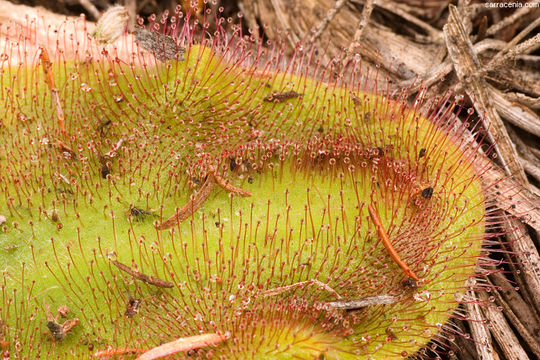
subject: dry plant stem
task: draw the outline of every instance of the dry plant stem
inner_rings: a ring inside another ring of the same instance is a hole
[[[503,92],[489,85],[487,86],[489,94],[496,108],[500,115],[514,125],[530,133],[540,137],[540,117],[530,110],[508,100]]]
[[[135,27],[136,14],[137,8],[136,0],[124,0],[124,5],[127,10],[129,15],[128,30],[133,31]]]
[[[324,289],[335,296],[338,299],[343,299],[336,291],[326,284],[316,279],[312,279],[314,280],[309,280],[292,284],[290,285],[280,287],[263,291],[261,294],[262,297],[265,297],[278,295],[288,291],[303,287],[307,285],[311,285],[314,284]]]
[[[504,95],[507,100],[513,103],[518,103],[527,107],[534,110],[540,110],[540,97],[536,98],[517,92],[508,92],[504,94]]]
[[[359,46],[363,36],[364,30],[367,26],[372,12],[374,7],[374,0],[366,0],[361,14],[361,18],[354,36],[353,40],[349,46],[347,50],[347,55],[352,56],[355,52],[355,48]]]
[[[486,318],[489,322],[491,326],[490,331],[508,359],[516,359],[525,360],[529,359],[526,353],[519,343],[519,341],[506,321],[502,313],[489,304],[487,306],[483,306],[482,310]],[[488,297],[485,293],[480,292],[479,297],[481,300],[487,303],[489,302]]]
[[[535,8],[531,7],[524,7],[515,11],[515,12],[494,24],[487,29],[486,34],[489,36],[495,35],[497,33],[501,30],[517,21],[525,16]]]
[[[227,339],[226,337],[215,333],[208,334],[205,334],[193,336],[185,338],[181,338],[168,343],[163,344],[144,353],[136,359],[138,360],[150,360],[159,359],[171,355],[190,350],[197,349],[211,345],[215,345]]]
[[[502,214],[505,218],[503,224],[506,234],[516,258],[521,265],[524,278],[534,302],[536,309],[540,311],[540,256],[524,225],[519,221]]]
[[[540,182],[540,168],[530,161],[525,159],[520,159],[520,162],[526,172],[527,173],[533,177],[538,181]]]
[[[394,304],[398,301],[398,297],[387,295],[381,295],[379,296],[375,296],[358,299],[350,300],[342,300],[330,302],[326,302],[323,304],[333,309],[344,310],[351,310],[358,309],[369,306],[378,305]]]
[[[435,67],[430,71],[424,75],[420,81],[415,78],[403,81],[399,84],[399,88],[406,88],[409,93],[413,93],[419,91],[421,88],[430,86],[441,80],[451,72],[453,68],[453,64],[451,59],[447,59]],[[485,39],[482,41],[474,44],[474,52],[478,55],[488,50],[503,48],[505,43],[501,41],[492,39]]]
[[[521,288],[519,293],[509,283],[507,279],[499,272],[495,272],[489,275],[489,280],[491,284],[501,288],[498,292],[499,296],[499,303],[505,302],[501,306],[509,307],[528,331],[528,332],[537,336],[540,336],[540,318],[534,307],[529,305],[521,296],[522,292]]]
[[[315,29],[311,37],[308,39],[307,44],[310,45],[314,43],[321,35],[326,29],[329,23],[333,20],[335,16],[348,1],[349,0],[336,0],[334,7],[329,10],[324,18]]]
[[[461,15],[455,6],[449,5],[450,14],[448,22],[444,27],[444,35],[449,53],[454,63],[454,67],[457,75],[466,92],[471,99],[478,114],[482,116],[493,142],[496,144],[500,157],[506,172],[510,175],[515,176],[522,184],[529,184],[524,171],[519,162],[517,153],[512,144],[503,123],[491,101],[486,90],[487,85],[484,79],[478,75],[480,71],[480,64],[461,20]]]
[[[489,334],[484,323],[485,321],[480,310],[480,306],[477,302],[475,291],[469,290],[467,293],[469,301],[465,303],[466,308],[469,315],[469,325],[471,329],[471,334],[475,342],[475,346],[480,360],[494,360],[493,354],[493,350]]]
[[[538,341],[538,336],[533,336],[529,331],[523,324],[521,320],[503,299],[500,293],[496,291],[494,294],[496,296],[498,304],[503,307],[504,314],[509,320],[537,358],[540,358],[540,344]]]
[[[258,42],[260,37],[258,32],[259,27],[257,23],[256,16],[255,14],[257,14],[256,5],[253,0],[242,0],[238,2],[238,6],[241,12],[244,16],[247,22],[249,29],[251,30],[256,42]]]
[[[534,155],[530,149],[531,149],[517,134],[515,130],[511,128],[507,128],[511,139],[514,143],[520,156],[521,156],[526,160],[534,163],[538,162],[538,160],[535,155]]]
[[[377,1],[376,6],[386,10],[399,16],[422,29],[427,32],[433,41],[437,42],[442,40],[442,36],[440,30],[437,29],[407,12],[400,3],[392,1]]]
[[[128,266],[115,260],[110,261],[118,268],[134,277],[134,278],[144,282],[145,283],[161,288],[173,288],[174,284],[164,280],[151,276],[144,274],[132,269]]]
[[[194,214],[206,200],[209,196],[214,186],[216,181],[214,176],[211,172],[202,186],[196,194],[179,210],[172,216],[166,220],[161,223],[156,225],[157,230],[161,230],[168,229],[185,220]]]
[[[512,48],[510,48],[507,52],[505,48],[491,60],[481,71],[480,75],[484,75],[489,72],[494,70],[499,67],[501,67],[506,63],[514,59],[519,55],[526,54],[530,52],[535,50],[539,46],[540,42],[540,34],[536,34],[535,36]],[[540,17],[535,23],[536,26],[540,25]]]
[[[49,55],[47,51],[44,47],[40,47],[40,53],[39,58],[41,62],[45,76],[45,80],[48,87],[51,93],[51,97],[56,110],[58,127],[63,134],[65,131],[65,124],[64,115],[59,96],[59,92],[55,85],[54,78],[52,71],[52,64]]]
[[[81,5],[94,19],[95,20],[99,19],[100,15],[100,13],[99,11],[90,0],[79,0],[79,2]]]
[[[528,289],[528,287],[525,281],[521,270],[516,262],[516,259],[510,254],[511,250],[510,246],[508,245],[502,247],[507,250],[504,256],[505,259],[508,264],[511,273],[520,290],[520,294],[528,306],[532,311],[536,312],[534,305],[534,301]]]
[[[478,357],[476,349],[474,346],[473,342],[463,336],[456,336],[455,341],[458,347],[459,355],[459,359],[464,360],[478,360]],[[454,321],[453,319],[454,325],[458,330],[458,333],[463,334],[469,333],[466,326],[466,321],[462,320],[455,319]]]
[[[479,172],[485,188],[486,198],[493,199],[499,208],[514,216],[535,229],[540,232],[540,200],[527,188],[512,178],[509,177],[489,160],[486,156],[478,156],[475,162],[476,168]]]
[[[227,192],[239,195],[243,197],[248,197],[252,196],[252,193],[248,191],[234,186],[228,182],[223,178],[220,176],[215,172],[214,171],[212,175],[213,175],[217,184],[221,187]]]
[[[368,205],[368,209],[372,220],[375,225],[377,231],[385,247],[389,253],[391,257],[399,266],[403,271],[405,275],[419,282],[419,279],[416,275],[400,257],[399,255],[393,247],[383,227],[380,219],[375,209],[370,205]]]

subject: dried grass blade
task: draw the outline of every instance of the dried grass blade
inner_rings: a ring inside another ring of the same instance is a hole
[[[213,175],[218,185],[223,188],[227,192],[239,195],[243,197],[248,197],[252,196],[252,193],[248,191],[234,186],[227,181],[216,173],[213,174]]]
[[[135,278],[148,284],[151,285],[162,288],[173,288],[174,284],[164,280],[148,275],[142,273],[138,271],[132,269],[128,266],[115,260],[110,260],[114,265],[121,270],[129,274]]]
[[[168,229],[183,221],[187,219],[199,209],[209,196],[215,184],[216,180],[213,174],[209,174],[204,184],[194,196],[178,211],[172,216],[166,220],[156,225],[157,230],[161,230]]]

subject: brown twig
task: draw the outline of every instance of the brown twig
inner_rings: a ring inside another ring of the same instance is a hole
[[[317,26],[310,37],[307,41],[307,44],[310,45],[314,43],[322,34],[326,29],[331,21],[333,20],[335,16],[348,1],[349,0],[337,0],[334,5],[327,13],[325,17]]]
[[[407,21],[419,27],[425,31],[435,42],[442,40],[442,36],[441,31],[432,26],[416,17],[410,14],[399,2],[389,1],[378,1],[376,5],[377,6],[397,15]]]
[[[471,334],[475,342],[475,346],[481,360],[494,360],[492,344],[491,345],[490,337],[485,325],[485,321],[480,310],[480,306],[477,302],[475,292],[476,291],[470,290],[467,293],[469,300],[465,304],[468,313],[469,323],[471,330]]]
[[[386,295],[381,295],[379,296],[374,296],[351,300],[342,300],[330,302],[326,302],[323,304],[333,309],[342,310],[353,310],[358,309],[369,306],[378,305],[382,305],[393,304],[397,302],[398,298],[394,296]]]
[[[243,197],[248,197],[252,196],[252,193],[248,191],[234,186],[224,179],[224,178],[217,174],[217,172],[213,172],[213,175],[217,184],[221,187],[227,192],[239,195]]]
[[[147,284],[162,288],[173,288],[174,284],[164,280],[148,275],[142,273],[138,271],[132,269],[128,266],[116,260],[111,260],[112,264],[121,270],[129,274],[135,278]]]
[[[338,300],[343,298],[333,289],[328,285],[316,279],[312,279],[314,280],[309,280],[296,283],[289,285],[276,288],[263,291],[260,295],[264,297],[278,295],[288,291],[303,287],[303,286],[310,285],[314,284],[324,289],[334,295]]]
[[[514,59],[519,55],[526,54],[537,49],[540,43],[540,34],[536,34],[535,36],[529,39],[518,45],[509,48],[507,47],[500,52],[481,70],[480,75],[484,75],[489,72],[494,70],[499,67],[501,67],[506,63]],[[540,18],[538,18],[534,25],[536,26],[540,25]],[[517,35],[514,39],[518,39]],[[513,41],[509,43],[509,45],[514,42]]]
[[[538,343],[537,336],[533,336],[529,331],[524,325],[521,320],[514,312],[510,307],[507,302],[503,300],[501,294],[498,292],[494,292],[495,297],[497,298],[497,302],[503,309],[505,315],[516,329],[517,331],[530,348],[536,357],[540,358],[540,344]]]
[[[495,23],[486,30],[486,35],[490,36],[494,35],[506,27],[513,24],[513,23],[517,22],[524,17],[530,12],[535,9],[532,7],[524,7],[515,11],[515,12],[499,21]]]
[[[508,100],[503,92],[489,85],[488,84],[487,89],[494,105],[501,116],[514,125],[530,133],[540,137],[540,117],[530,110]]]
[[[168,229],[185,220],[195,213],[199,209],[209,196],[215,184],[216,180],[214,175],[211,172],[207,177],[205,182],[196,194],[179,210],[175,214],[164,221],[156,225],[157,230],[161,230]]]
[[[532,334],[540,334],[540,318],[534,307],[529,304],[522,296],[524,293],[521,287],[519,292],[514,289],[514,285],[509,282],[500,272],[497,271],[490,274],[488,280],[491,284],[497,287],[498,303],[504,307],[509,307],[516,315],[525,328]],[[510,321],[513,325],[513,319],[509,318]],[[516,276],[516,280],[520,279]]]
[[[487,85],[483,77],[479,76],[480,70],[480,64],[463,24],[461,15],[455,6],[449,5],[450,14],[448,22],[444,27],[444,35],[449,53],[453,61],[455,70],[460,82],[471,99],[477,112],[482,116],[488,130],[491,139],[496,145],[500,158],[507,173],[514,176],[524,184],[528,184],[526,176],[522,167],[518,160],[517,153],[512,145],[507,132],[502,121],[486,91]]]
[[[483,312],[490,325],[490,331],[508,359],[513,359],[528,360],[529,358],[508,324],[502,313],[496,309],[490,304],[482,307]],[[479,299],[485,302],[488,302],[488,296],[483,292],[479,292]]]
[[[521,265],[522,268],[526,270],[523,273],[525,281],[528,285],[528,289],[533,299],[536,309],[540,309],[540,256],[538,251],[530,236],[529,236],[525,227],[521,222],[504,214],[501,214],[504,218],[503,226],[511,247],[514,252],[516,258]]]
[[[94,19],[95,20],[99,19],[100,15],[100,12],[90,0],[78,0],[80,5],[91,15]]]
[[[365,28],[367,27],[370,17],[374,7],[374,0],[366,0],[364,7],[362,11],[360,20],[352,41],[349,46],[347,50],[347,56],[352,56],[355,50],[355,48],[359,46],[363,36]]]

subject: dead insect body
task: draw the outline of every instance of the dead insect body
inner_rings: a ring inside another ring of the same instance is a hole
[[[354,105],[358,106],[362,106],[363,104],[362,99],[356,95],[352,93],[351,92],[350,96],[354,104]]]
[[[152,217],[158,216],[151,211],[150,211],[139,208],[135,206],[131,205],[127,211],[128,216],[132,217],[138,220],[142,220],[146,217],[149,216],[154,216]]]
[[[230,162],[229,160],[229,165],[230,171],[234,171],[236,167],[236,161],[234,157],[231,157],[229,158]]]
[[[434,191],[432,187],[428,187],[422,190],[422,197],[425,199],[430,199],[432,196]]]
[[[108,165],[107,164],[103,164],[100,170],[100,175],[101,173],[102,178],[106,179],[108,174],[110,174],[110,170]]]
[[[131,318],[139,312],[140,304],[141,306],[142,301],[141,299],[137,299],[130,297],[126,305],[126,309],[124,315],[128,317],[129,318]]]
[[[302,97],[302,94],[300,94],[294,91],[286,91],[288,92],[284,92],[278,93],[280,92],[274,92],[270,95],[264,98],[264,101],[267,102],[280,103],[290,99],[301,97]]]
[[[106,130],[112,123],[113,122],[109,119],[106,120],[102,122],[97,126],[95,131],[98,132],[102,138],[105,134]]]
[[[106,155],[103,155],[99,154],[98,156],[98,160],[101,166],[100,170],[100,174],[103,179],[107,179],[107,175],[111,174],[111,164],[108,160],[111,158]]]
[[[392,341],[399,339],[397,337],[391,328],[387,328],[386,331],[385,331],[388,336],[388,338],[391,342]]]
[[[51,336],[53,341],[58,342],[64,340],[68,332],[72,330],[79,322],[79,318],[68,319],[61,324],[57,322],[58,315],[63,316],[70,312],[65,306],[58,307],[58,314],[55,316],[52,315],[48,306],[49,305],[45,305],[47,316],[47,327]]]
[[[403,280],[402,284],[404,288],[410,289],[417,288],[418,286],[418,284],[416,280],[410,277]]]

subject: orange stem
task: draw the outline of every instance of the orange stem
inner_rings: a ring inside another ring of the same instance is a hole
[[[55,109],[56,109],[58,126],[61,132],[64,133],[65,131],[65,123],[63,110],[61,104],[58,90],[55,85],[54,78],[52,70],[52,64],[49,55],[47,51],[44,47],[40,47],[40,53],[39,58],[41,62],[45,76],[45,82],[49,88]]]
[[[419,282],[419,278],[415,274],[401,258],[392,245],[383,227],[380,219],[375,209],[370,205],[368,205],[368,209],[372,220],[374,223],[378,233],[385,247],[389,253],[391,257],[399,266],[403,271],[405,275]]]

